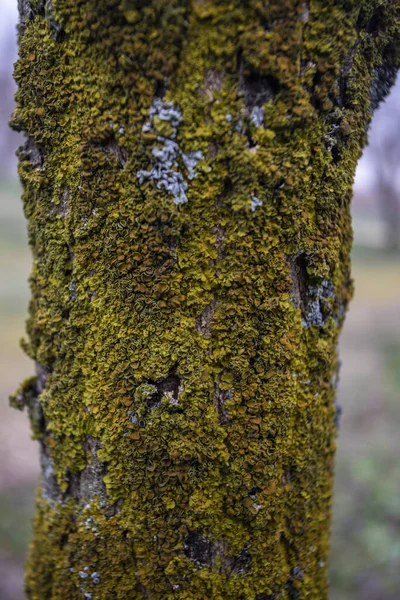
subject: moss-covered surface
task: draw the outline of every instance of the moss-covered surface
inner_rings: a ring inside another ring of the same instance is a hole
[[[246,600],[327,598],[326,566],[328,552],[335,427],[336,344],[351,290],[349,254],[351,244],[350,203],[353,174],[365,140],[371,100],[376,103],[376,81],[390,83],[398,61],[394,49],[400,38],[400,2],[340,0],[209,1],[57,0],[46,2],[21,2],[20,57],[14,73],[19,86],[13,125],[29,136],[20,158],[23,197],[34,260],[27,351],[37,364],[38,378],[23,385],[13,401],[20,407],[28,403],[35,433],[42,446],[43,477],[26,580],[29,600],[121,599]]]

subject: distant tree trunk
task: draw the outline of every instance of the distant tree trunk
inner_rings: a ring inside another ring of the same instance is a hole
[[[19,154],[24,203],[34,260],[27,351],[36,363],[37,377],[25,382],[12,400],[20,409],[26,404],[41,449],[42,473],[26,583],[29,600],[242,599],[326,599],[332,479],[338,409],[335,404],[338,335],[351,294],[350,264],[351,228],[349,208],[354,171],[365,140],[371,110],[392,83],[398,63],[400,0],[311,0],[239,0],[20,0],[20,57],[14,72],[19,88],[12,125],[27,135]]]
[[[400,209],[399,194],[394,176],[395,174],[395,168],[391,174],[390,180],[383,172],[379,173],[377,189],[377,197],[385,229],[384,234],[384,245],[389,250],[398,250],[400,246]],[[398,150],[396,150],[396,155],[398,158]]]

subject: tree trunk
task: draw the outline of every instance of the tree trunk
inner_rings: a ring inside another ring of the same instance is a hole
[[[25,382],[12,400],[19,408],[28,405],[34,433],[41,446],[42,473],[26,582],[29,600],[131,600],[140,599],[217,600],[326,599],[332,479],[338,409],[335,403],[338,336],[352,290],[349,255],[351,245],[350,200],[354,170],[366,138],[371,103],[375,106],[393,81],[398,61],[400,1],[360,0],[245,0],[20,0],[20,57],[14,72],[19,88],[13,126],[28,136],[19,153],[24,205],[34,259],[27,351],[36,363],[37,377]]]
[[[377,197],[384,226],[384,237],[383,242],[386,249],[390,251],[395,251],[399,249],[400,243],[400,210],[399,193],[394,176],[396,170],[394,167],[390,178],[381,172],[378,179],[377,192]]]

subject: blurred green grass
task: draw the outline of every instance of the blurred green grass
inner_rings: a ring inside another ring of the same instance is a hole
[[[353,253],[353,275],[356,291],[346,322],[340,345],[342,364],[338,399],[344,408],[337,453],[331,564],[331,600],[399,600],[400,596],[400,420],[400,259],[399,253],[387,252],[374,242],[369,245],[363,220],[364,246],[356,244]],[[23,378],[31,374],[32,365],[19,348],[19,339],[23,333],[29,294],[27,280],[29,275],[31,259],[26,240],[26,228],[21,206],[19,184],[14,181],[2,181],[0,185],[0,333],[3,343],[0,347],[2,369],[0,381],[0,452],[3,458],[0,468],[0,600],[22,600],[23,563],[31,531],[30,524],[34,503],[34,490],[38,469],[37,446],[30,440],[26,415],[8,408],[8,396]]]

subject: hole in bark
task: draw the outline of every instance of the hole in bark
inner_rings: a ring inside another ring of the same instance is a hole
[[[177,399],[178,398],[180,382],[180,377],[176,373],[172,373],[166,377],[158,380],[154,383],[158,391],[160,398],[166,393],[172,393],[173,397]]]
[[[211,563],[211,542],[207,538],[203,537],[201,531],[195,531],[189,533],[186,538],[185,542],[184,551],[185,556],[196,563],[201,566],[210,565]]]
[[[137,388],[135,392],[135,399],[139,402],[145,402],[145,405],[148,411],[153,410],[159,406],[164,395],[168,393],[177,404],[180,388],[181,379],[176,372],[171,372],[170,374],[157,380],[150,380]]]
[[[222,540],[212,541],[202,535],[201,530],[196,530],[188,534],[185,540],[184,551],[185,556],[196,563],[200,567],[206,566],[213,567],[220,560],[220,568],[222,572],[227,572],[242,573],[248,568],[251,560],[251,556],[249,550],[245,548],[236,556],[228,556],[228,545]]]
[[[259,107],[275,97],[279,90],[279,83],[277,79],[272,76],[261,76],[254,74],[247,74],[241,73],[239,81],[239,89],[243,92],[245,99],[246,107],[249,112],[255,107]]]
[[[157,81],[155,89],[154,96],[163,100],[164,97],[166,93],[167,89],[166,85],[164,81]]]

